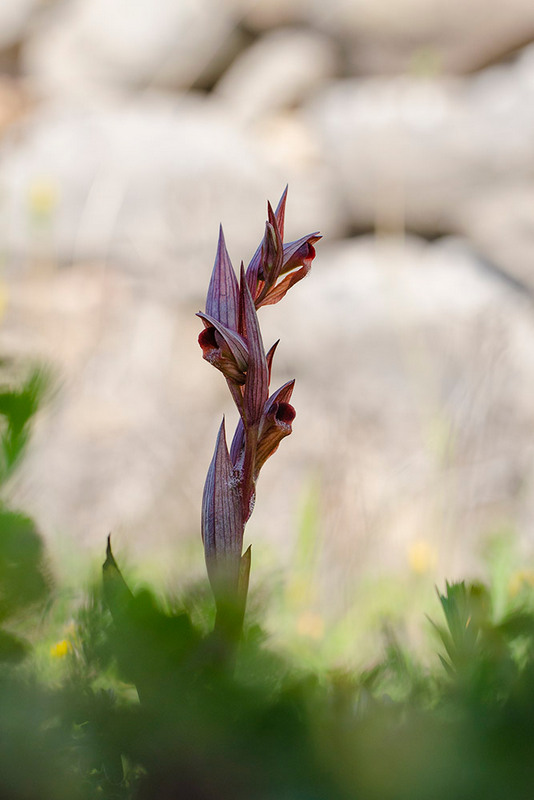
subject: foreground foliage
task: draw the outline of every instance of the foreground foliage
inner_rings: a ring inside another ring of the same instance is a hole
[[[319,675],[302,669],[274,651],[258,625],[247,627],[234,669],[217,659],[217,641],[210,632],[208,587],[193,590],[178,604],[164,608],[147,589],[129,593],[108,552],[106,571],[112,571],[105,593],[95,588],[79,610],[64,645],[51,652],[54,667],[44,671],[42,659],[29,655],[16,664],[4,654],[0,672],[0,797],[16,799],[141,798],[360,798],[382,800],[409,798],[528,798],[534,776],[534,612],[528,597],[500,620],[493,621],[490,594],[482,585],[453,584],[439,597],[444,614],[436,623],[440,645],[433,670],[425,670],[390,635],[383,660],[365,672],[336,671]]]

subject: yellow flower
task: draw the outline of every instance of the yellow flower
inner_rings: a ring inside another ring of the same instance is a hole
[[[50,655],[54,658],[63,658],[73,649],[69,641],[64,639],[51,646],[50,651]]]
[[[437,553],[435,548],[428,542],[424,540],[416,540],[410,544],[408,551],[408,560],[411,570],[418,575],[422,575],[434,569],[437,563]]]

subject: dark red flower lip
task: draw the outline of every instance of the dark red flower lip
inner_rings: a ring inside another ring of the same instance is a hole
[[[238,385],[244,385],[248,363],[248,357],[245,343],[239,341],[240,337],[236,338],[237,334],[231,337],[225,336],[221,330],[225,329],[220,324],[216,325],[207,325],[198,337],[198,342],[203,352],[203,358],[222,372],[227,379]]]
[[[205,353],[212,349],[218,349],[220,346],[220,342],[217,341],[216,333],[216,329],[211,326],[210,327],[204,328],[201,332],[198,337],[198,342],[202,349],[204,353]]]
[[[296,412],[294,408],[291,404],[284,402],[279,402],[276,409],[275,414],[275,419],[277,424],[287,426],[285,427],[290,427],[296,416]]]

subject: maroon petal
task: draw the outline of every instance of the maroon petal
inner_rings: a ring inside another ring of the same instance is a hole
[[[240,418],[244,418],[245,413],[243,391],[244,384],[233,381],[227,378],[227,384],[237,409],[240,415]]]
[[[280,301],[291,287],[304,278],[308,273],[315,255],[315,249],[313,244],[322,237],[315,233],[284,245],[284,263],[280,274],[290,273],[275,285],[263,290],[255,301],[258,308],[264,305],[274,304]]]
[[[277,285],[272,288],[264,298],[261,303],[262,307],[264,305],[276,304],[282,299],[291,287],[304,278],[308,274],[310,267],[303,267],[300,269],[292,272],[284,277]]]
[[[198,340],[203,352],[203,358],[213,366],[221,371],[232,385],[242,386],[245,382],[245,372],[238,367],[236,361],[223,338],[212,325],[202,331],[199,335]]]
[[[283,264],[283,245],[274,218],[274,213],[269,205],[269,212],[272,222],[269,220],[266,224],[264,238],[262,243],[261,260],[260,269],[258,273],[259,279],[270,285],[277,279]]]
[[[248,425],[252,425],[260,419],[268,394],[268,367],[262,340],[256,308],[249,289],[244,270],[242,265],[241,272],[241,300],[246,331],[246,340],[248,351],[248,367],[244,393],[245,411]]]
[[[262,305],[262,301],[269,291],[275,284],[281,272],[284,259],[284,253],[283,244],[275,214],[272,209],[270,203],[268,203],[268,219],[262,244],[261,261],[258,273],[258,287],[259,291],[254,298],[257,309]]]
[[[285,212],[288,189],[288,185],[286,185],[278,204],[275,212],[275,216],[280,236],[283,241],[284,232],[285,216]]]
[[[240,296],[240,305],[242,313],[249,356],[249,361],[244,390],[244,412],[245,434],[242,474],[242,498],[243,518],[245,523],[252,511],[255,491],[254,480],[254,470],[259,423],[263,413],[265,403],[268,396],[268,367],[262,340],[256,308],[251,295],[243,265],[241,269]]]
[[[261,288],[259,277],[259,273],[261,266],[262,253],[263,239],[255,252],[246,270],[246,276],[250,291],[253,298],[256,299]]]
[[[203,321],[206,329],[214,328],[221,338],[235,362],[236,367],[243,375],[247,369],[249,359],[247,345],[243,338],[235,331],[230,329],[213,317],[206,313],[198,312],[197,314]],[[199,343],[204,350],[204,346],[200,339],[207,331],[203,331],[199,337]],[[210,344],[209,338],[205,335],[203,340],[207,346]],[[207,358],[206,351],[203,356]],[[214,341],[219,341],[216,337]]]
[[[286,186],[278,204],[276,211],[274,213],[269,202],[268,205],[268,221],[264,238],[258,247],[251,260],[247,268],[246,275],[252,297],[256,301],[264,287],[263,282],[266,275],[265,262],[269,260],[269,255],[265,253],[266,243],[270,237],[276,238],[282,248],[285,216],[285,210],[288,187]],[[282,266],[277,262],[276,269],[276,275],[271,283],[275,282],[282,268],[284,257],[282,254]],[[267,226],[270,226],[270,233],[268,233]],[[276,249],[273,245],[273,250]]]
[[[223,418],[219,431],[213,457],[208,471],[203,494],[201,528],[208,574],[216,597],[238,585],[243,535],[243,520],[239,479],[236,475],[227,449],[224,420]]]
[[[315,250],[313,245],[322,238],[318,231],[284,245],[283,265],[280,274],[284,274],[293,269],[303,266],[307,266],[308,272],[312,261],[315,256]]]
[[[254,473],[256,478],[264,463],[277,449],[282,439],[292,433],[292,423],[296,415],[294,407],[286,401],[278,400],[271,404],[261,423],[259,433],[256,454]]]
[[[305,277],[311,268],[311,264],[315,255],[315,251],[314,246],[307,244],[307,255],[305,259],[301,259],[304,265],[299,269],[293,271],[288,274],[272,288],[269,291],[262,299],[258,306],[259,307],[264,305],[275,304],[281,300],[289,290],[293,286]]]
[[[206,314],[214,318],[232,330],[237,331],[239,292],[238,282],[226,247],[222,226],[220,228],[218,246],[206,301]]]
[[[281,340],[277,340],[271,347],[267,353],[266,357],[268,368],[269,384],[271,379],[272,364],[275,352],[280,341]]]
[[[276,402],[283,402],[288,403],[291,399],[295,383],[295,378],[286,383],[272,394],[269,398],[266,405],[265,409],[265,413],[267,413],[272,404]]]
[[[230,452],[230,458],[235,469],[243,469],[245,440],[245,430],[242,418],[240,418],[237,425],[232,442]]]

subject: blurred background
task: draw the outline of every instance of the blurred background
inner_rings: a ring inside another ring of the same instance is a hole
[[[29,457],[10,488],[14,503],[34,516],[47,540],[55,570],[67,572],[71,562],[100,563],[111,530],[116,554],[172,585],[203,570],[198,508],[222,412],[236,423],[224,380],[202,360],[196,339],[221,221],[234,265],[249,260],[263,234],[267,197],[275,204],[287,182],[286,240],[319,230],[324,234],[311,274],[278,305],[261,311],[266,346],[280,338],[272,385],[296,376],[294,433],[262,471],[255,511],[246,531],[260,575],[287,576],[282,601],[293,604],[300,633],[318,640],[332,619],[344,619],[370,584],[377,604],[399,602],[392,586],[429,586],[446,578],[485,576],[496,546],[521,568],[515,579],[530,581],[534,535],[534,6],[529,0],[329,0],[29,0],[2,0],[0,7],[0,160],[1,366],[7,378],[30,362],[51,365],[54,391],[38,420]]]

